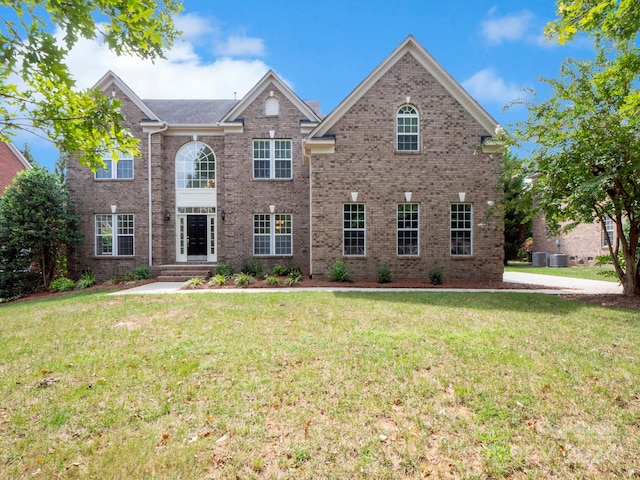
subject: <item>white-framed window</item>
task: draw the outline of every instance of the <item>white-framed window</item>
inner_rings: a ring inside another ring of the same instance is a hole
[[[187,144],[180,148],[176,156],[176,188],[181,189],[204,188],[214,188],[216,176],[216,158],[212,149],[204,143],[195,141]]]
[[[366,253],[366,209],[364,203],[348,203],[343,205],[343,256],[364,256]]]
[[[253,142],[253,179],[292,179],[292,141],[284,139],[255,139]]]
[[[415,152],[419,151],[419,115],[417,109],[411,105],[403,105],[398,109],[396,119],[396,135],[397,143],[396,147],[398,152]]]
[[[278,116],[279,114],[279,102],[277,98],[273,97],[268,97],[266,101],[265,102],[265,116]]]
[[[253,239],[255,256],[292,256],[292,214],[255,214],[253,217],[254,228]]]
[[[134,256],[134,214],[97,214],[95,217],[95,252],[97,256]]]
[[[472,205],[468,203],[456,203],[451,204],[450,225],[451,251],[451,256],[472,256],[472,226],[473,218]]]
[[[95,178],[99,180],[131,179],[133,179],[134,171],[134,160],[132,155],[127,154],[117,151],[115,156],[119,159],[115,162],[111,151],[105,154],[102,159],[104,163],[105,167],[95,172]]]
[[[415,203],[401,203],[397,205],[397,255],[402,256],[419,256],[419,204]]]
[[[601,247],[608,247],[609,241],[614,242],[614,224],[613,220],[609,217],[605,217],[604,222],[604,227],[602,230],[602,234]]]

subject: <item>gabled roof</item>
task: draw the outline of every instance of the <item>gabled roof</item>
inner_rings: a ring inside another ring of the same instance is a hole
[[[310,120],[319,122],[321,119],[320,113],[316,111],[315,107],[320,107],[312,102],[307,103],[302,100],[270,69],[263,77],[225,116],[221,121],[228,122],[232,122],[241,116],[242,112],[272,83]]]
[[[421,46],[413,36],[410,35],[377,67],[310,133],[309,138],[324,136],[347,111],[402,58],[408,53],[412,55],[474,118],[482,126],[491,134],[495,131],[497,122],[466,91],[431,55],[425,48]]]
[[[31,168],[31,165],[21,152],[12,142],[11,142],[6,143],[6,144],[11,153],[15,156],[22,165],[27,169]]]
[[[106,95],[108,95],[108,88],[113,85],[117,86],[121,90],[131,99],[134,103],[149,119],[158,121],[161,120],[159,116],[134,93],[116,74],[109,70],[94,86],[94,88],[98,88]]]

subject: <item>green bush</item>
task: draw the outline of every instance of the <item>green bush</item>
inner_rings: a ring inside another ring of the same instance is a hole
[[[263,266],[259,261],[254,259],[245,260],[242,265],[241,272],[252,276],[257,278],[263,276]]]
[[[429,271],[428,275],[430,282],[434,285],[438,285],[442,284],[443,280],[443,272],[441,268],[437,266],[433,266]]]
[[[377,269],[377,273],[378,281],[380,283],[387,283],[391,282],[392,277],[390,269],[388,266],[383,264],[384,265],[380,265]]]
[[[268,275],[265,279],[266,283],[271,286],[276,286],[280,285],[280,281],[278,277],[274,275]]]
[[[63,277],[55,279],[51,282],[50,286],[50,290],[54,292],[61,292],[73,290],[75,287],[75,282],[68,278]]]
[[[208,282],[210,286],[221,286],[225,285],[228,281],[229,277],[226,276],[222,274],[217,274]]]
[[[145,280],[150,278],[151,276],[151,271],[149,266],[147,265],[142,265],[134,267],[131,273],[134,280]]]
[[[345,263],[341,261],[337,261],[330,267],[329,278],[330,281],[343,282],[350,282],[351,280],[348,269]]]
[[[75,289],[83,289],[88,288],[96,284],[95,276],[92,270],[84,270],[80,278],[75,284]]]
[[[233,265],[224,263],[218,263],[216,266],[215,270],[215,274],[217,275],[221,275],[225,277],[230,278],[234,275],[235,271]]]
[[[4,271],[0,271],[0,303],[13,300],[42,288],[42,279],[40,274],[33,272],[26,272]]]
[[[192,288],[194,288],[203,284],[204,280],[200,277],[196,277],[189,279],[186,283],[187,287]]]
[[[289,270],[288,275],[293,275],[300,276],[301,278],[303,277],[303,273],[302,268],[298,265],[292,265]]]
[[[286,276],[289,274],[289,270],[287,267],[280,265],[275,265],[272,270],[273,275],[276,276]]]
[[[297,286],[302,280],[303,276],[301,273],[292,271],[293,272],[290,272],[285,281],[286,285],[289,286]]]
[[[234,283],[236,286],[243,287],[247,286],[252,282],[253,278],[252,276],[246,273],[242,272],[243,273],[236,274],[234,278]]]

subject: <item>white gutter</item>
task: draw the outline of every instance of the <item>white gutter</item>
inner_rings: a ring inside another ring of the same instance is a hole
[[[152,156],[152,145],[151,138],[152,134],[162,132],[167,130],[169,126],[164,121],[161,128],[157,130],[148,132],[148,263],[151,269],[153,265],[152,240],[152,172],[151,166]]]

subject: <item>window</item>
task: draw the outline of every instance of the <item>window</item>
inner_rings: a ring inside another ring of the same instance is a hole
[[[134,256],[134,214],[119,214],[115,215],[107,214],[97,214],[95,218],[96,255],[101,256]]]
[[[348,256],[364,256],[366,252],[366,227],[365,204],[344,204],[343,209],[343,255]]]
[[[419,150],[419,116],[417,110],[412,105],[404,105],[397,111],[397,151],[406,152],[415,152]]]
[[[289,214],[256,214],[254,217],[254,255],[259,256],[288,256],[292,255],[292,216]]]
[[[272,140],[262,139],[253,141],[253,163],[254,179],[288,179],[292,178],[292,140]]]
[[[101,180],[112,179],[133,179],[133,156],[117,151],[116,154],[118,158],[118,162],[114,162],[113,157],[111,153],[105,154],[102,159],[105,165],[104,169],[97,170],[94,177]]]
[[[468,256],[472,255],[472,204],[451,204],[450,228],[451,242],[451,255],[458,256]]]
[[[279,113],[279,101],[274,97],[269,97],[265,102],[265,116],[277,116]]]
[[[604,227],[602,231],[602,236],[601,247],[608,247],[609,243],[609,240],[614,241],[614,224],[613,220],[609,217],[605,217],[604,222]]]
[[[416,203],[407,203],[405,204],[398,204],[397,209],[397,254],[400,256],[415,256],[419,255],[419,205]]]
[[[176,156],[176,188],[180,189],[203,188],[214,188],[216,176],[216,160],[214,152],[206,144],[199,142],[192,142],[183,146],[178,152]]]

